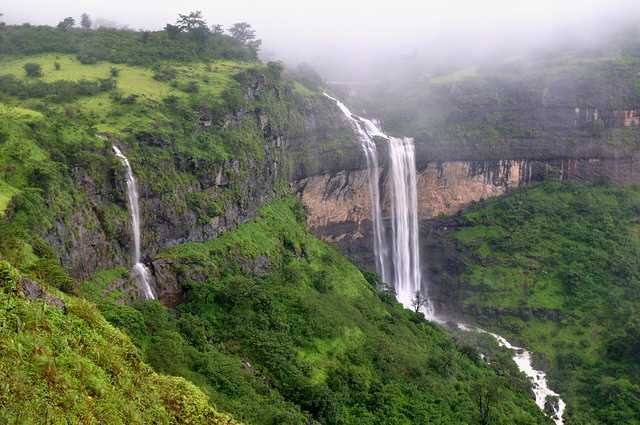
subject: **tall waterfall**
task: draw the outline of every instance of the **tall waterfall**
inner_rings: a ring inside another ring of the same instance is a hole
[[[357,132],[367,159],[372,208],[372,218],[374,230],[374,248],[377,269],[384,282],[391,282],[387,279],[392,276],[397,298],[403,305],[411,308],[417,291],[422,291],[422,277],[420,265],[419,232],[417,201],[417,185],[414,141],[410,138],[397,138],[386,135],[374,122],[353,114],[341,102],[325,93],[325,95],[334,101],[349,120]],[[486,333],[495,338],[499,346],[507,348],[514,353],[513,359],[517,366],[531,381],[538,407],[551,417],[556,425],[564,425],[563,415],[566,405],[559,395],[548,387],[545,372],[533,368],[531,354],[523,348],[514,346],[501,336],[478,328],[470,327],[462,323],[457,323],[458,328],[465,331]],[[380,174],[374,137],[381,137],[387,141],[390,161],[391,213],[392,224],[391,255],[392,271],[387,270],[387,248],[380,201],[379,184]],[[421,293],[426,302],[421,309],[428,320],[444,324],[444,321],[436,316],[427,293]],[[557,404],[550,406],[550,415],[546,405],[549,397],[557,397]]]
[[[415,154],[413,139],[407,138],[397,138],[386,135],[373,121],[355,115],[341,102],[325,93],[327,97],[333,100],[352,124],[359,136],[367,161],[372,220],[374,233],[374,249],[377,270],[384,282],[393,284],[398,300],[407,307],[411,307],[417,292],[422,292],[422,277],[420,259]],[[380,175],[375,138],[379,137],[387,141],[390,160],[391,207],[392,231],[390,259],[383,221],[379,181]],[[433,316],[433,310],[426,294],[422,293],[426,301],[421,309],[429,319]],[[387,269],[390,260],[392,269]]]
[[[141,245],[140,224],[139,199],[136,181],[132,169],[128,160],[118,147],[113,145],[113,150],[116,156],[120,159],[126,170],[126,179],[129,210],[133,235],[134,248],[133,249],[133,272],[141,287],[141,291],[144,298],[149,299],[155,299],[154,295],[149,282],[149,271],[145,265],[141,262]]]
[[[419,236],[415,151],[413,139],[388,137],[390,163],[392,198],[391,207],[393,238],[393,250],[394,284],[398,300],[405,306],[411,306],[417,292],[421,290],[422,277],[420,259]],[[423,294],[425,299],[421,309],[429,319],[433,316],[433,310],[427,294]]]
[[[366,158],[368,174],[368,182],[373,230],[374,242],[374,253],[376,261],[376,269],[383,282],[390,282],[391,277],[388,268],[388,249],[382,215],[382,209],[379,185],[380,179],[380,172],[376,145],[373,137],[378,136],[387,137],[381,133],[375,124],[369,120],[357,116],[351,113],[349,109],[341,102],[325,93],[327,97],[334,101],[342,112],[347,117],[358,134],[362,148]]]

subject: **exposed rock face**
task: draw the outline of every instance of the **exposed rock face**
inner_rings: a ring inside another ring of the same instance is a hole
[[[140,202],[142,255],[152,272],[160,297],[171,305],[179,302],[181,279],[169,265],[152,259],[162,249],[181,243],[207,241],[254,217],[264,204],[282,195],[289,181],[299,175],[326,172],[328,164],[347,167],[347,163],[356,163],[360,160],[358,147],[352,143],[352,130],[332,101],[320,95],[301,98],[267,83],[258,75],[248,85],[245,97],[247,107],[229,114],[215,124],[212,120],[213,111],[202,110],[199,132],[217,131],[216,138],[226,131],[240,133],[241,137],[256,138],[255,151],[223,160],[205,159],[192,156],[187,148],[177,148],[174,140],[165,139],[162,132],[151,134],[147,130],[136,132],[121,140],[104,133],[105,147],[96,149],[90,161],[79,161],[70,174],[69,183],[75,190],[72,208],[56,221],[45,237],[60,256],[61,262],[78,281],[88,278],[97,270],[118,266],[131,267],[132,232],[127,210],[126,185],[121,163],[111,154],[110,144],[114,143],[121,147],[129,159],[137,181]],[[259,274],[269,269],[269,264],[261,262],[247,266]]]
[[[567,159],[540,161],[536,160],[504,160],[427,162],[425,167],[418,170],[417,180],[418,198],[418,212],[421,220],[428,220],[443,214],[454,214],[474,202],[501,195],[511,189],[534,182],[549,179],[566,181],[607,182],[618,184],[640,183],[640,158],[632,155],[619,159]],[[297,190],[308,214],[308,223],[313,232],[325,241],[335,244],[355,261],[373,269],[370,201],[366,170],[355,170],[309,177],[297,182]],[[390,221],[390,187],[387,174],[383,173],[381,180],[383,199],[383,216],[388,228]]]

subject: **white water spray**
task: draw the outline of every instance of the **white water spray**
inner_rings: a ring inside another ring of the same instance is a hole
[[[139,199],[136,181],[129,162],[126,157],[117,146],[113,145],[113,150],[116,156],[120,159],[126,170],[126,178],[128,201],[134,242],[133,257],[133,261],[134,265],[132,270],[141,287],[142,294],[145,299],[155,299],[154,295],[149,282],[149,271],[145,265],[141,262],[141,247],[140,224]]]

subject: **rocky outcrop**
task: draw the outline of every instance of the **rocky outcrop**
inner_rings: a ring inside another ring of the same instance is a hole
[[[640,66],[622,61],[609,60],[564,62],[567,58],[551,58],[549,64],[545,61],[505,64],[506,69],[489,69],[474,73],[474,77],[423,81],[373,92],[370,99],[363,98],[367,109],[385,119],[387,133],[415,137],[419,216],[423,221],[445,214],[454,214],[474,202],[502,194],[516,187],[548,179],[589,182],[608,182],[616,184],[640,183],[640,93],[635,85]],[[296,175],[296,188],[308,212],[308,222],[315,234],[338,247],[361,265],[373,267],[369,191],[367,185],[363,154],[359,152],[360,160],[336,161],[329,157],[318,160],[326,164],[323,170],[311,169]],[[379,184],[383,195],[383,213],[387,228],[390,220],[388,170],[386,141],[376,140],[382,171]],[[360,148],[354,135],[350,152]]]
[[[343,166],[360,160],[358,147],[352,143],[352,131],[340,112],[330,100],[321,95],[298,96],[284,85],[270,82],[263,76],[251,73],[241,82],[246,86],[244,106],[220,116],[220,112],[201,107],[198,127],[181,140],[173,140],[164,134],[181,134],[149,129],[133,130],[124,138],[105,133],[100,135],[105,144],[75,161],[69,177],[74,194],[69,211],[63,212],[45,236],[58,254],[61,262],[77,280],[86,279],[97,270],[118,266],[131,267],[132,232],[129,218],[124,170],[111,151],[111,144],[117,144],[128,157],[136,178],[140,200],[142,256],[154,275],[159,291],[170,305],[179,302],[178,282],[172,281],[166,271],[168,265],[152,262],[157,253],[168,247],[182,243],[207,241],[254,217],[264,204],[281,196],[288,188],[288,182],[300,175],[326,172],[328,164]],[[215,144],[225,144],[226,154],[218,156],[203,154],[194,140],[203,134],[206,141],[213,140],[208,148],[219,149]],[[241,153],[223,138],[231,138],[247,145]],[[268,269],[268,264],[249,265],[259,272]]]

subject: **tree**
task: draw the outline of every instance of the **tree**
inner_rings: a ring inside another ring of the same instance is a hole
[[[36,63],[26,63],[24,66],[25,71],[27,76],[33,78],[38,77],[42,77],[43,73],[42,74],[42,69],[40,65]]]
[[[284,69],[284,65],[280,62],[276,61],[271,61],[267,63],[267,71],[270,77],[275,81],[281,80],[281,76]]]
[[[0,20],[0,29],[4,28],[6,24],[4,24],[6,23]],[[3,18],[1,17],[5,14],[0,13],[0,18]]]
[[[179,26],[170,24],[166,24],[164,29],[170,39],[176,39],[181,32],[181,28]]]
[[[218,24],[216,24],[211,26],[211,33],[214,35],[221,35],[224,33],[224,29],[222,25]]]
[[[418,313],[422,308],[427,306],[428,305],[428,301],[427,297],[423,295],[421,291],[417,290],[415,294],[413,300],[412,298],[411,304],[413,308],[415,313]]]
[[[474,384],[472,392],[477,409],[477,424],[482,425],[489,425],[493,423],[493,412],[500,397],[499,394],[500,387],[496,379],[484,379]]]
[[[57,28],[64,31],[68,31],[69,30],[75,26],[75,20],[71,17],[66,17],[64,20],[58,23]]]
[[[229,28],[229,32],[233,38],[243,44],[245,44],[250,41],[255,40],[256,36],[255,31],[251,26],[251,25],[245,22],[236,23],[231,27]]]
[[[197,28],[207,27],[206,22],[203,17],[201,11],[194,11],[186,15],[180,14],[178,19],[176,22],[176,26],[182,30],[189,32]]]
[[[81,16],[81,27],[84,29],[91,29],[92,25],[92,21],[90,17],[87,13],[83,13]]]
[[[194,28],[191,30],[189,32],[190,37],[196,42],[201,45],[205,44],[209,36],[209,28],[205,25],[202,26]]]

